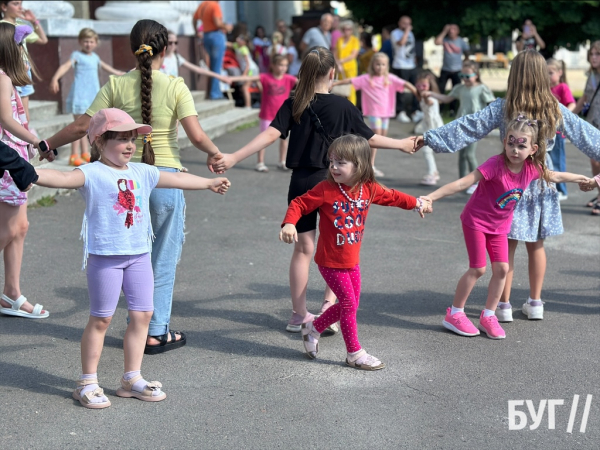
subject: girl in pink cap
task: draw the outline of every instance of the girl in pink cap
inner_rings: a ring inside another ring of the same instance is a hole
[[[153,311],[153,273],[150,256],[153,234],[149,208],[150,193],[155,188],[170,188],[194,190],[208,189],[224,195],[231,183],[225,178],[208,179],[181,172],[164,172],[149,164],[129,162],[136,149],[135,142],[139,132],[145,141],[151,139],[152,126],[137,123],[126,113],[116,108],[102,109],[91,118],[88,135],[91,146],[91,163],[68,172],[46,169],[37,170],[40,179],[35,183],[47,187],[79,189],[86,203],[81,235],[84,243],[83,267],[87,267],[88,286],[90,302],[90,316],[81,341],[82,374],[72,395],[85,407],[95,409],[105,408],[112,405],[98,384],[97,370],[106,331],[116,308],[122,289],[127,302],[130,321],[123,340],[125,373],[116,392],[119,397],[134,397],[144,401],[160,401],[167,397],[158,381],[148,382],[141,376],[140,372],[149,324]]]

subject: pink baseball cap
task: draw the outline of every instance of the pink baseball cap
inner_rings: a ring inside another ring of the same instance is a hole
[[[139,134],[149,134],[153,131],[151,125],[140,124],[136,123],[130,115],[120,109],[114,108],[107,108],[99,111],[91,118],[88,130],[88,138],[90,143],[94,142],[96,138],[108,131],[123,132],[137,130]]]

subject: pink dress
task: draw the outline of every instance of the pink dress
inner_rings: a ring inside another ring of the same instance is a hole
[[[27,193],[21,192],[14,183],[8,171],[5,171],[3,176],[0,180],[0,201],[15,206],[21,206],[27,202]],[[13,135],[0,125],[0,140],[13,149],[23,158],[29,162],[28,146],[31,145]],[[27,121],[20,98],[14,88],[11,98],[11,104],[14,119],[26,128]],[[4,72],[0,70],[0,74],[7,76]]]

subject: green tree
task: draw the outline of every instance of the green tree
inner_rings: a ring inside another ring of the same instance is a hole
[[[368,2],[361,0],[346,0],[345,3],[355,19],[366,25],[372,25],[377,32],[385,25],[396,25],[400,16],[404,14],[411,16],[413,24],[413,31],[417,39],[427,39],[438,34],[447,23],[457,23],[460,27],[462,36],[467,37],[474,43],[488,36],[495,38],[510,37],[513,29],[520,28],[525,19],[531,19],[549,50],[559,47],[573,48],[589,39],[593,41],[600,39],[600,1],[500,1],[434,0],[380,0]]]

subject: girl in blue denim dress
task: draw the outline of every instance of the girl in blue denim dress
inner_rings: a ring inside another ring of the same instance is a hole
[[[428,131],[416,141],[417,148],[423,145],[429,146],[436,152],[454,152],[473,142],[480,140],[496,128],[500,127],[500,138],[504,139],[507,120],[515,112],[521,111],[529,116],[543,119],[547,125],[544,132],[548,141],[547,151],[552,149],[557,130],[561,130],[577,148],[594,160],[600,160],[600,131],[576,116],[558,102],[551,92],[546,63],[543,57],[535,50],[527,50],[518,54],[513,61],[509,75],[506,99],[498,99],[477,113],[462,117],[440,128]],[[512,309],[509,301],[514,267],[514,254],[519,241],[525,241],[529,258],[530,296],[521,309],[528,319],[542,319],[544,310],[541,294],[546,265],[546,256],[544,248],[544,238],[562,234],[563,228],[558,194],[554,186],[534,181],[528,187],[515,209],[509,240],[509,272],[497,312],[499,322],[512,322]],[[548,156],[546,162],[550,170],[554,167]]]

